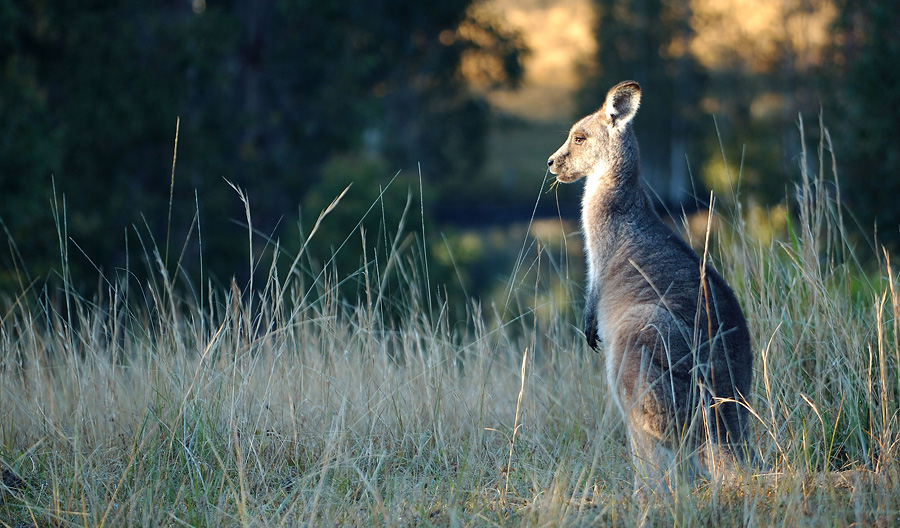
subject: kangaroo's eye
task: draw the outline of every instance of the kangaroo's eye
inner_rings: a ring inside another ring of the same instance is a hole
[[[587,139],[583,136],[575,136],[573,139],[576,144],[581,144]]]

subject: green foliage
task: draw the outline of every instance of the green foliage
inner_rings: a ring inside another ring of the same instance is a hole
[[[409,306],[409,277],[397,276],[396,254],[401,248],[416,247],[429,257],[428,263],[403,263],[412,267],[420,284],[429,283],[434,290],[417,293],[451,301],[456,315],[461,315],[470,294],[478,296],[490,294],[488,283],[472,265],[483,258],[480,241],[476,235],[462,236],[449,230],[449,237],[430,237],[437,227],[430,208],[439,207],[435,192],[419,175],[402,171],[389,178],[384,162],[375,158],[342,156],[333,159],[322,166],[322,181],[306,194],[301,204],[300,225],[296,231],[283,230],[285,235],[281,242],[286,248],[305,247],[304,268],[309,275],[329,274],[341,281],[340,294],[347,299],[371,299],[374,287],[383,292],[385,302],[395,307]],[[481,264],[496,272],[495,262]]]
[[[463,54],[476,52],[495,58],[501,65],[496,82],[514,85],[521,77],[521,42],[512,31],[475,19],[468,0],[416,3],[393,1],[326,1],[133,3],[54,1],[37,3],[3,1],[0,5],[0,172],[0,214],[36,274],[41,275],[57,261],[53,218],[45,213],[52,198],[50,179],[55,176],[59,200],[65,196],[67,233],[88,257],[71,260],[71,274],[80,283],[95,264],[109,274],[128,260],[122,244],[126,231],[148,227],[153,238],[183,242],[197,224],[215,227],[202,230],[205,272],[223,283],[248,277],[246,253],[231,242],[244,221],[244,206],[224,179],[246,192],[257,232],[272,235],[293,223],[289,215],[322,180],[322,167],[341,156],[373,155],[385,159],[386,174],[422,166],[424,176],[446,190],[458,186],[482,160],[487,107],[468,91],[460,70]],[[199,267],[201,248],[192,239],[180,263],[189,274]],[[180,118],[171,223],[168,216],[176,118]],[[462,31],[462,26],[479,28],[478,40]]]
[[[312,235],[307,246],[312,271],[317,274],[323,270],[345,280],[340,292],[349,299],[363,299],[373,280],[379,282],[392,254],[392,247],[410,236],[410,231],[421,225],[418,184],[410,174],[398,174],[392,179],[385,178],[387,173],[383,163],[370,159],[342,157],[333,159],[322,167],[322,182],[305,195],[302,204],[302,229],[299,234]],[[339,198],[338,205],[317,223],[320,214]],[[315,226],[317,233],[309,233]]]

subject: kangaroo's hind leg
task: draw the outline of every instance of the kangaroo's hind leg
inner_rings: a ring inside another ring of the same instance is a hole
[[[678,410],[677,397],[685,391],[680,382],[670,378],[671,371],[664,372],[655,359],[656,347],[660,346],[659,340],[647,334],[630,342],[619,343],[622,347],[613,349],[622,353],[613,357],[618,363],[608,373],[627,427],[635,474],[635,489],[641,492],[662,495],[670,495],[677,479],[686,476],[691,480],[691,468],[681,468],[682,462],[692,465],[689,460],[682,461],[681,444],[679,436],[683,429],[682,414]]]
[[[659,442],[659,439],[641,430],[628,427],[628,438],[634,472],[634,484],[635,492],[643,498],[660,497],[670,496],[674,488],[673,470],[675,466],[674,451],[668,446]]]

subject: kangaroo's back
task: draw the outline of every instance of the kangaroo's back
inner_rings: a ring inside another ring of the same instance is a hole
[[[602,108],[574,124],[565,143],[547,162],[559,181],[568,183],[586,177],[582,208],[582,223],[588,267],[584,332],[592,349],[605,342],[607,377],[626,422],[639,476],[656,475],[661,482],[679,452],[686,452],[712,471],[742,457],[748,433],[748,414],[745,404],[752,377],[752,353],[748,328],[737,298],[722,277],[702,261],[692,249],[660,220],[640,183],[639,149],[630,124],[640,104],[640,87],[634,82],[623,82],[611,89]],[[659,456],[660,449],[671,454],[670,463]]]

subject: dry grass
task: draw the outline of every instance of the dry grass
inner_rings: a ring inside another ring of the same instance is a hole
[[[302,254],[283,277],[272,261],[267,281],[244,290],[173,285],[161,257],[146,257],[156,270],[148,283],[107,282],[92,299],[80,297],[64,286],[59,292],[26,291],[3,306],[0,330],[0,526],[633,526],[643,521],[651,525],[798,526],[895,525],[900,519],[900,473],[897,462],[900,400],[899,286],[887,260],[872,274],[853,261],[824,174],[801,174],[798,209],[783,236],[763,245],[749,239],[740,209],[722,216],[737,219],[717,233],[713,252],[718,267],[735,287],[750,322],[757,354],[752,402],[758,450],[772,474],[724,487],[704,485],[677,490],[672,500],[644,504],[632,497],[632,474],[619,415],[612,406],[602,372],[602,356],[588,351],[566,304],[580,301],[581,289],[547,252],[522,261],[510,283],[510,303],[485,311],[472,302],[462,322],[449,316],[453,309],[430,294],[416,237],[402,234],[390,263],[360,269],[364,298],[356,304],[340,298],[330,273],[299,272]],[[404,288],[385,288],[387,275]]]

